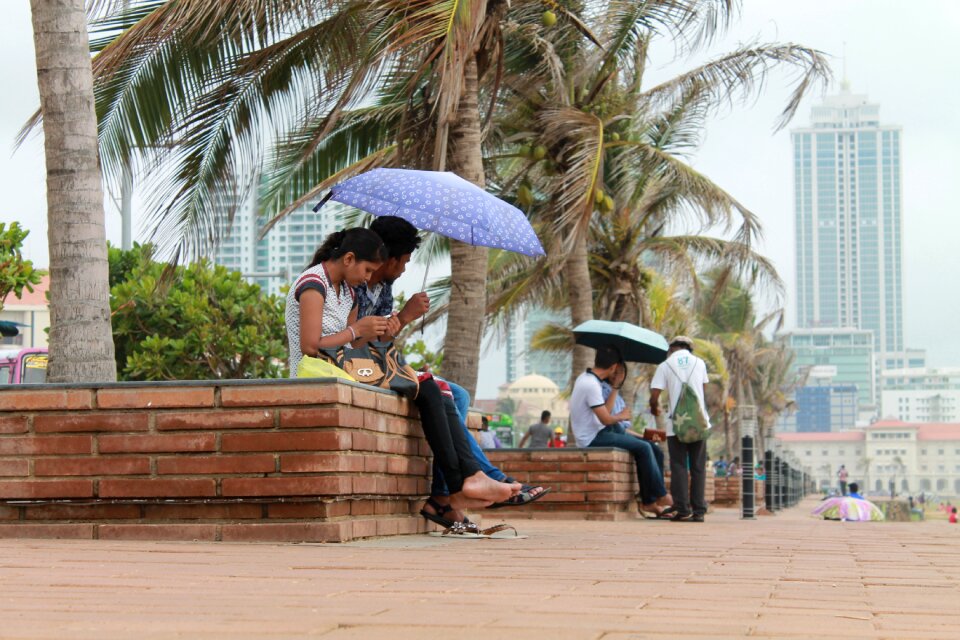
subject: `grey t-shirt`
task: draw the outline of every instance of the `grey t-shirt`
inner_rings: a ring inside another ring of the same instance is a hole
[[[552,427],[544,423],[540,422],[530,426],[528,429],[528,433],[530,437],[528,446],[535,448],[546,448],[553,433]]]

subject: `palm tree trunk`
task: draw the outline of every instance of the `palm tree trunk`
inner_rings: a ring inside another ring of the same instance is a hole
[[[451,240],[451,290],[442,369],[444,375],[464,387],[475,397],[481,344],[486,308],[486,278],[488,250]],[[466,66],[463,92],[454,122],[451,128],[448,151],[448,169],[482,188],[485,184],[481,144],[481,125],[478,104],[478,80],[475,56]]]
[[[593,318],[593,293],[588,264],[586,232],[578,235],[571,252],[564,267],[564,275],[568,290],[572,328]],[[594,349],[575,344],[572,360],[571,385],[573,380],[593,364]]]
[[[98,154],[98,137],[84,0],[31,0],[38,82],[45,140],[50,271],[50,354],[48,380],[52,382],[100,382],[117,380],[110,315],[107,252],[104,223],[103,196]]]

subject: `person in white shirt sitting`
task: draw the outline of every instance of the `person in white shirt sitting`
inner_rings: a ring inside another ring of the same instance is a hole
[[[663,478],[663,470],[653,450],[658,446],[643,439],[641,435],[626,429],[618,422],[631,419],[631,413],[628,407],[613,415],[613,408],[626,375],[626,366],[619,351],[613,345],[597,348],[594,367],[579,376],[575,382],[570,401],[570,417],[577,447],[613,447],[625,449],[634,457],[640,489],[640,513],[646,517],[659,517],[673,502],[667,493]],[[613,390],[604,401],[602,381],[609,381]]]

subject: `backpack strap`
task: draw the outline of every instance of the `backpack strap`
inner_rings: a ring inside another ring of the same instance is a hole
[[[683,380],[680,374],[671,364],[668,359],[665,363],[668,367],[681,382],[681,391],[677,398],[671,398],[671,409],[669,417],[672,420],[675,413],[676,407],[682,394],[683,385],[688,385],[696,368],[696,362],[685,380]]]

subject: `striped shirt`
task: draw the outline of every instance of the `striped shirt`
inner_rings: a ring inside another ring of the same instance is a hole
[[[290,378],[297,377],[297,368],[303,355],[300,344],[301,337],[300,324],[300,296],[306,289],[314,289],[320,292],[324,299],[321,335],[326,336],[346,330],[350,312],[356,305],[355,291],[343,280],[331,296],[327,292],[333,290],[329,277],[324,266],[319,264],[304,271],[295,281],[287,294],[285,315],[290,357]]]

